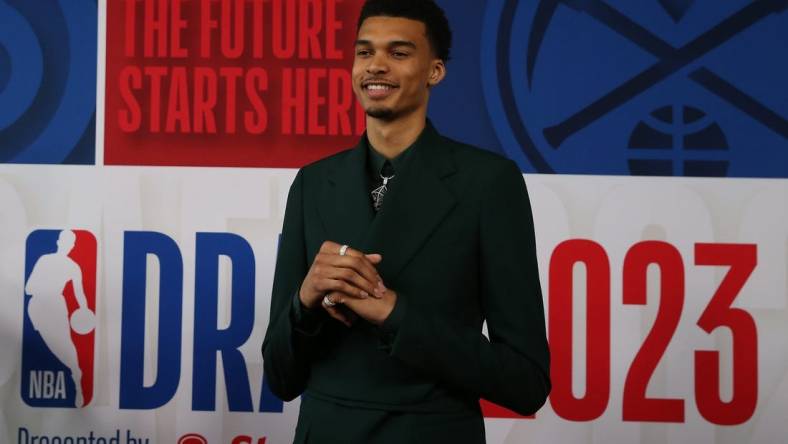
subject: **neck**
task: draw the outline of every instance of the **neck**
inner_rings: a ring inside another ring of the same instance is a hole
[[[366,123],[368,140],[375,150],[388,159],[393,159],[414,143],[426,125],[426,110],[423,112],[418,112],[389,121],[374,118],[367,116]]]

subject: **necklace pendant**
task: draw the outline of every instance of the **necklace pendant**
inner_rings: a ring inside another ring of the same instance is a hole
[[[387,185],[388,181],[394,177],[394,175],[388,176],[384,176],[381,174],[380,176],[383,182],[381,186],[378,187],[371,192],[373,200],[373,207],[376,212],[380,210],[382,203],[383,198],[387,191]]]
[[[386,185],[384,184],[372,191],[373,202],[373,206],[376,212],[379,211],[382,205],[382,201],[387,189]]]

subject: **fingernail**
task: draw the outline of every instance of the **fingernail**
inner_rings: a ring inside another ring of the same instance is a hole
[[[381,290],[381,291],[385,292],[386,290],[386,288],[382,281],[382,280],[378,282],[378,285]]]
[[[366,298],[370,295],[367,292],[362,290],[361,293],[362,298]]]

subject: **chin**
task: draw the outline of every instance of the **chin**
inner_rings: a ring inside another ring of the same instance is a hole
[[[367,115],[373,118],[389,121],[395,119],[396,115],[393,109],[389,108],[383,108],[385,107],[377,108],[374,107],[366,109],[366,113]]]

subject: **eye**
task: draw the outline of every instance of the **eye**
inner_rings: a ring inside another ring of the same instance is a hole
[[[365,57],[370,55],[371,53],[371,51],[367,49],[358,49],[356,52],[356,56],[361,57]]]
[[[410,55],[406,52],[402,51],[395,51],[391,54],[396,58],[405,58],[409,56]]]

